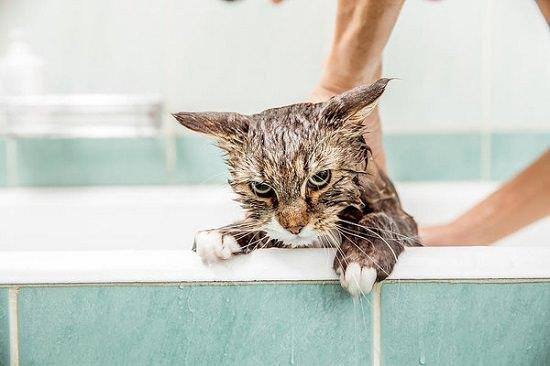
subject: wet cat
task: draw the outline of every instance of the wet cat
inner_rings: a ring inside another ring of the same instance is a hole
[[[402,210],[395,188],[384,172],[377,167],[363,136],[368,132],[363,120],[373,110],[390,79],[381,79],[369,86],[361,86],[334,97],[323,103],[304,103],[266,110],[255,115],[243,115],[236,113],[178,113],[173,116],[186,128],[212,136],[226,153],[226,161],[229,168],[229,182],[246,213],[243,222],[213,230],[199,232],[195,238],[195,251],[207,262],[230,258],[234,254],[248,253],[258,248],[275,247],[337,247],[333,266],[340,279],[341,285],[354,296],[370,292],[375,280],[382,280],[390,274],[404,247],[421,245],[417,236],[417,226],[412,217]]]

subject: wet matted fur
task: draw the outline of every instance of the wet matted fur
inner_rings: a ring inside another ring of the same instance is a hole
[[[343,286],[354,295],[370,291],[374,281],[386,278],[391,272],[404,247],[421,245],[418,239],[416,222],[402,208],[395,188],[385,173],[377,167],[364,138],[369,128],[363,124],[365,118],[375,107],[390,79],[381,79],[371,85],[358,87],[322,103],[302,103],[268,110],[252,115],[212,112],[194,113],[182,112],[173,115],[185,127],[214,137],[226,154],[226,161],[229,168],[229,183],[238,196],[238,200],[246,212],[243,222],[196,234],[195,249],[207,261],[229,258],[232,254],[247,253],[257,248],[276,247],[337,247],[334,266]]]

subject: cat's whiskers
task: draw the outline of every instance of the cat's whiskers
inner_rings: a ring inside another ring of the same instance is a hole
[[[251,229],[257,226],[256,224],[250,223],[246,223],[242,222],[244,223],[239,223],[227,225],[221,228],[224,229],[235,229],[246,228]]]
[[[325,235],[320,236],[319,240],[321,241],[325,256],[327,264],[330,265],[330,257],[331,259],[330,250],[329,248],[334,244],[330,241],[332,240],[329,236],[328,234],[323,234]]]
[[[261,240],[266,239],[266,241],[261,243],[259,249],[263,249],[267,247],[267,246],[271,240],[268,236],[266,236]]]
[[[361,236],[361,235],[365,235],[369,237],[370,238],[380,238],[380,236],[375,233],[373,233],[370,231],[356,231],[340,225],[337,225],[339,228],[345,231],[349,234],[356,236],[359,235],[363,239],[368,240],[370,240],[366,238]],[[403,245],[401,241],[401,239],[387,237],[384,239],[396,242],[401,245]]]
[[[340,268],[342,271],[342,275],[345,279],[345,269],[344,265],[340,259],[338,255],[339,252],[342,256],[342,260],[345,261],[345,255],[341,248],[337,247],[336,246],[336,250],[337,252],[335,256],[335,260],[339,263]],[[347,269],[347,266],[346,267]]]
[[[260,233],[256,233],[251,239],[247,245],[242,248],[247,248],[261,242],[265,239],[268,237],[266,236],[262,236],[258,239],[254,241],[253,241],[257,236]]]
[[[339,240],[337,239],[333,233],[329,234],[333,239],[334,247],[336,250],[335,260],[337,261],[342,271],[342,275],[345,276],[345,272],[343,263],[342,262],[339,258],[338,253],[342,254],[342,259],[345,260],[345,254],[341,249],[339,246],[342,240],[342,234],[337,230],[336,229],[337,234],[338,232]]]
[[[256,231],[247,231],[236,235],[232,235],[234,239],[238,241],[239,240],[247,236],[247,235],[254,234],[253,238],[256,237]]]
[[[397,256],[394,250],[388,242],[380,235],[374,231],[368,228],[363,228],[366,230],[377,237],[383,241],[388,248],[392,252],[393,256],[396,261],[398,260]],[[369,239],[362,237],[358,235],[352,234],[350,232],[350,234],[362,239],[367,240]]]
[[[337,225],[339,229],[348,234],[356,236],[359,235],[365,235],[369,237],[370,238],[378,238],[378,237],[373,235],[368,232],[362,232],[350,230],[347,228],[343,226],[339,225]],[[370,241],[371,240],[364,237],[360,237],[363,239],[368,240]],[[393,240],[395,239],[390,239]]]
[[[379,227],[375,229],[382,231],[404,238],[407,240],[409,240],[413,241],[418,240],[418,237],[410,237],[401,233],[389,230]],[[363,225],[354,222],[339,218],[339,221],[365,229],[370,230],[372,230],[371,229]]]
[[[331,231],[327,231],[322,233],[318,236],[318,238],[327,260],[327,264],[331,264],[330,263],[331,254],[329,248],[333,248],[337,245],[336,242],[336,238],[333,236]]]

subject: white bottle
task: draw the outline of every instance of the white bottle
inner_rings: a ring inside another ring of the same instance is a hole
[[[24,39],[24,32],[19,29],[10,32],[9,37],[9,41],[6,54],[0,61],[0,92],[7,96],[35,95],[44,93],[43,76],[44,63],[42,59],[34,54],[29,44]]]

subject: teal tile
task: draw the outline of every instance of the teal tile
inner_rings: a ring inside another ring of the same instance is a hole
[[[161,184],[167,182],[165,164],[164,142],[160,139],[149,138],[123,139],[28,139],[17,140],[18,184],[26,186],[68,186],[103,185],[134,185]]]
[[[539,132],[541,133],[496,133],[492,135],[491,144],[491,179],[498,180],[504,180],[509,178],[518,173],[527,166],[546,150],[550,148],[550,133]]]
[[[7,175],[6,168],[6,144],[4,140],[0,138],[0,186],[5,186],[7,182],[6,173]]]
[[[227,182],[227,169],[224,162],[222,151],[215,144],[214,140],[199,136],[186,136],[178,139],[176,143],[177,149],[177,159],[176,182],[186,184],[221,184]]]
[[[388,170],[391,178],[398,181],[435,181],[458,180],[475,180],[480,179],[480,172],[481,138],[479,134],[390,134],[385,136],[384,142],[387,158]]]
[[[435,180],[439,181],[452,180],[474,180],[480,178],[480,170],[481,138],[479,134],[390,134],[385,137],[385,144],[390,174],[393,179],[401,181]],[[212,140],[204,137],[196,136],[185,136],[177,140],[177,165],[176,182],[187,184],[216,184],[225,183],[227,179],[227,169],[223,161],[223,155]]]
[[[10,356],[9,326],[8,298],[8,288],[0,288],[0,365],[8,365]]]
[[[371,359],[370,350],[371,327],[369,297],[357,304],[336,284],[293,284],[267,285],[254,284],[248,285],[69,287],[23,288],[20,293],[19,306],[20,321],[19,326],[21,365],[254,365],[313,364],[317,365],[354,364],[368,365]]]
[[[506,365],[523,366],[550,365],[550,282],[540,283],[477,283],[387,283],[382,286],[381,311],[382,364],[387,366],[394,365],[470,365],[497,366]]]

